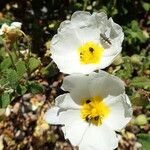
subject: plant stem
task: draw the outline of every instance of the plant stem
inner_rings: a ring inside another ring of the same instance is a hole
[[[22,30],[18,30],[20,31],[20,34],[21,32],[26,39],[27,41],[28,50],[27,59],[25,60],[26,64],[27,72],[28,76],[28,80],[29,79],[31,71],[30,70],[29,65],[30,55],[31,51],[31,47],[29,39],[26,35]]]
[[[83,9],[85,11],[87,7],[88,0],[84,0]]]
[[[9,49],[5,41],[3,41],[3,43],[4,47],[8,54],[12,63],[12,65],[16,71],[17,69],[15,63]]]

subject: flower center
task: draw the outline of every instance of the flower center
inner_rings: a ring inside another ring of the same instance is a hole
[[[81,65],[82,64],[97,64],[99,63],[103,53],[104,49],[101,45],[98,44],[91,41],[90,41],[88,42],[87,42],[78,48],[79,57]]]
[[[104,103],[102,98],[100,96],[96,96],[89,99],[85,99],[87,100],[83,99],[81,102],[82,107],[81,112],[81,118],[86,121],[86,122],[95,124],[96,126],[101,125],[104,119],[109,115],[110,111],[109,107]]]

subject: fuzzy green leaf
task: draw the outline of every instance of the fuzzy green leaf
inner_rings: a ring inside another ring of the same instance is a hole
[[[12,63],[11,62],[10,58],[6,58],[1,62],[0,66],[0,70],[2,70],[2,71],[10,67]]]
[[[146,2],[143,2],[142,5],[145,10],[145,11],[149,11],[150,9],[150,4]]]
[[[40,93],[42,93],[44,89],[43,86],[38,83],[34,82],[30,82],[28,88],[29,90],[30,88],[31,93],[35,94]]]
[[[3,108],[7,107],[10,102],[10,97],[9,93],[3,93],[1,96],[1,100],[0,104],[1,102],[1,107]]]
[[[44,76],[51,77],[55,75],[59,72],[58,68],[55,66],[57,65],[55,65],[51,63],[48,65],[44,68],[43,67],[41,71]]]
[[[41,61],[39,59],[32,57],[31,59],[30,57],[29,64],[30,71],[34,71],[37,67],[38,69],[39,64],[40,66]]]
[[[150,144],[149,146],[150,142],[150,134],[138,134],[137,137],[138,137],[138,141],[142,144],[142,150],[149,150],[150,146],[149,148]]]
[[[25,62],[21,60],[16,63],[17,73],[20,80],[22,77],[26,72],[26,69]]]
[[[18,79],[19,81],[18,75],[16,71],[12,69],[8,69],[6,72],[6,77],[8,81],[10,86],[14,89],[16,89],[16,88],[18,85]]]
[[[18,84],[16,91],[17,89],[17,93],[20,95],[26,94],[25,93],[27,90],[25,86],[19,85]]]
[[[143,77],[137,77],[133,78],[133,79],[130,84],[130,85],[135,87],[138,88],[143,88],[147,90],[149,90],[150,88],[150,79],[147,77],[141,76]]]

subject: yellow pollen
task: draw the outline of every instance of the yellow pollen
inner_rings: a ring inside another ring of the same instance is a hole
[[[78,48],[79,59],[81,64],[98,64],[100,62],[104,49],[100,44],[95,43],[91,41],[90,41],[88,42],[87,42]]]
[[[97,126],[102,124],[103,120],[109,115],[110,111],[109,107],[104,103],[103,99],[99,96],[94,96],[96,97],[93,97],[89,99],[85,99],[81,100],[82,109],[81,110],[81,118],[89,123],[91,123]]]

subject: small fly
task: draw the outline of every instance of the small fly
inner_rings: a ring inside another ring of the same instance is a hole
[[[89,122],[94,119],[96,121],[98,121],[100,117],[98,116],[92,117],[88,115],[89,116],[85,116],[87,117],[85,118],[87,122]]]
[[[110,40],[109,41],[109,37],[108,39],[105,34],[100,33],[101,38],[109,44],[111,45],[112,44]]]
[[[88,115],[89,116],[85,116],[87,117],[85,118],[87,122],[90,122],[93,118],[92,117]]]

